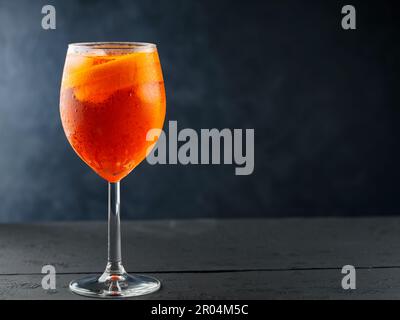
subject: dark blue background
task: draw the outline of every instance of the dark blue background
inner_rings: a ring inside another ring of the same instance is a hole
[[[341,27],[341,8],[347,1],[189,1],[185,0],[97,1],[0,1],[0,221],[91,219],[104,219],[106,215],[106,184],[79,160],[66,141],[59,118],[58,100],[60,80],[68,42],[84,41],[143,41],[157,43],[163,67],[167,93],[167,120],[177,120],[180,128],[254,128],[256,143],[255,172],[250,176],[234,176],[234,166],[225,165],[217,166],[150,165],[144,162],[122,182],[122,218],[252,217],[259,216],[394,214],[400,213],[398,182],[400,176],[398,147],[400,143],[398,91],[399,44],[398,9],[389,1],[352,1],[357,10],[357,31],[344,31]],[[41,28],[41,7],[46,4],[55,5],[57,12],[57,30],[47,32]]]

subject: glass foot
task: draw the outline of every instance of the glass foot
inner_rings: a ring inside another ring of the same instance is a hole
[[[143,275],[128,275],[125,271],[114,273],[107,270],[100,276],[90,276],[70,282],[69,287],[71,291],[77,294],[85,296],[101,298],[117,298],[141,296],[155,292],[160,289],[160,281],[152,277]]]

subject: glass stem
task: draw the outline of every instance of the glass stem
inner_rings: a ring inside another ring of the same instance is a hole
[[[121,261],[121,243],[120,220],[120,181],[115,183],[109,183],[108,190],[108,258],[107,271],[111,273],[120,274],[124,272]]]

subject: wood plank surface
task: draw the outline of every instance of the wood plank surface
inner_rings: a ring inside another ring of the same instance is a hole
[[[276,219],[210,220],[177,220],[131,221],[122,223],[124,265],[129,272],[148,273],[156,275],[163,280],[163,290],[144,299],[195,299],[200,298],[249,299],[360,298],[400,298],[400,218],[333,218]],[[33,299],[46,298],[56,299],[79,298],[68,291],[67,282],[84,274],[102,272],[105,265],[107,232],[105,222],[62,222],[38,224],[0,224],[0,299],[11,298]],[[56,267],[58,284],[56,293],[46,293],[40,286],[42,265],[50,264]],[[352,292],[345,291],[340,287],[342,265],[353,264],[357,269],[357,289]]]
[[[188,299],[226,299],[230,300],[243,299],[362,299],[400,299],[400,268],[384,269],[360,270],[357,273],[357,290],[342,290],[341,285],[342,273],[338,270],[269,271],[212,273],[188,273],[152,274],[161,280],[163,286],[161,290],[153,294],[134,299],[166,300],[173,299],[183,300]],[[90,299],[71,293],[68,288],[68,283],[72,280],[86,275],[82,274],[57,275],[56,291],[47,291],[42,289],[41,284],[42,276],[36,275],[24,275],[0,276],[0,299]]]
[[[126,268],[140,272],[178,271],[286,269],[299,268],[325,268],[340,267],[346,264],[366,267],[375,266],[400,266],[400,218],[341,218],[318,219],[212,220],[154,221],[122,222],[123,259]],[[54,264],[59,272],[99,272],[105,264],[107,231],[105,222],[75,222],[23,225],[0,225],[0,274],[38,273],[44,264]]]

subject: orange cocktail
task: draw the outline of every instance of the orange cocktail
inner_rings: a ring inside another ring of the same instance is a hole
[[[136,50],[126,50],[119,48],[99,48],[95,50],[68,50],[61,87],[60,106],[62,123],[68,140],[78,155],[97,173],[109,182],[116,182],[122,179],[146,157],[146,150],[155,142],[146,140],[146,134],[152,128],[161,129],[164,121],[165,113],[165,96],[163,79],[158,54],[156,48],[148,47]]]
[[[121,255],[120,218],[120,181],[143,160],[154,145],[155,132],[160,133],[164,120],[166,103],[162,73],[156,45],[148,43],[126,42],[127,43],[110,42],[94,43],[78,43],[69,45],[64,69],[60,94],[60,109],[62,124],[68,140],[76,152],[95,172],[108,181],[108,258],[105,270],[101,275],[91,275],[71,282],[68,287],[75,293],[91,297],[112,298],[139,296],[157,291],[160,287],[160,281],[148,275],[129,275],[123,267]],[[151,141],[147,141],[147,135],[151,129]]]

